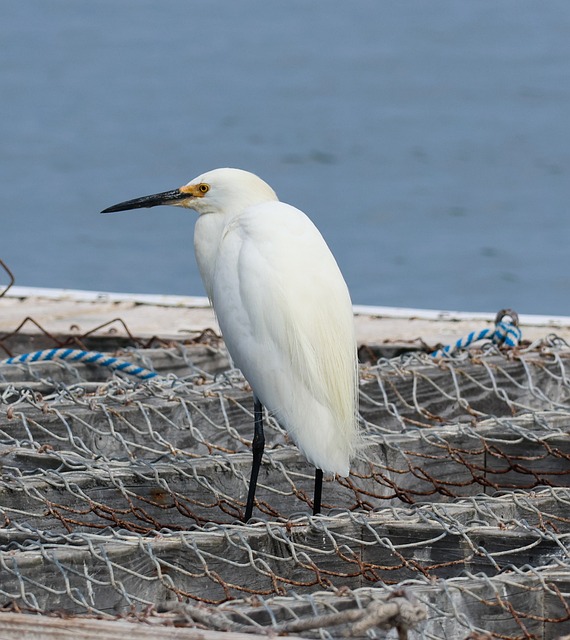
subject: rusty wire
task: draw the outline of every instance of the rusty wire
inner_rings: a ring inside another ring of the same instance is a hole
[[[144,350],[155,348],[162,348],[175,347],[180,341],[174,342],[155,335],[144,339],[138,337],[134,335],[125,321],[120,317],[114,318],[80,333],[78,325],[71,325],[68,332],[62,335],[57,335],[47,329],[36,319],[28,316],[13,330],[4,334],[0,334],[0,348],[7,356],[11,357],[15,355],[14,349],[23,350],[37,350],[39,345],[43,348],[58,348],[72,346],[84,350],[90,350],[93,346],[103,348],[109,341],[114,342],[116,347],[137,348]],[[211,328],[198,331],[192,331],[190,336],[181,343],[185,345],[201,344],[219,350],[222,340]],[[13,283],[0,294],[1,298]],[[37,343],[39,335],[42,341]]]
[[[9,278],[9,282],[0,293],[0,298],[4,296],[15,283],[15,277],[10,269],[2,259],[0,259],[0,266],[5,271]]]

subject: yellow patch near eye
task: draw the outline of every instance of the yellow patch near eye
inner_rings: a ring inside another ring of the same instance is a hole
[[[203,197],[209,191],[210,187],[207,183],[201,183],[197,185],[187,185],[180,187],[179,191],[184,194],[194,197]]]

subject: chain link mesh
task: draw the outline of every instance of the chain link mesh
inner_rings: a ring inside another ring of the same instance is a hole
[[[360,408],[363,440],[349,479],[325,479],[322,517],[309,516],[314,471],[270,415],[266,421],[266,453],[258,484],[256,520],[246,527],[237,520],[243,515],[251,462],[253,395],[238,372],[230,369],[218,341],[128,351],[128,358],[167,377],[142,384],[83,365],[44,363],[0,367],[0,607],[17,611],[135,619],[158,625],[198,626],[212,629],[327,637],[383,636],[396,626],[400,638],[485,638],[555,638],[570,631],[568,542],[570,533],[570,348],[551,337],[524,350],[502,352],[494,347],[470,351],[453,358],[435,359],[416,353],[361,367]]]

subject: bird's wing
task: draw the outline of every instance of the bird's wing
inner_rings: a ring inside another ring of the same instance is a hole
[[[338,424],[335,428],[346,432],[347,441],[354,437],[356,405],[356,354],[352,308],[347,287],[332,254],[314,224],[299,210],[280,202],[271,202],[251,208],[228,225],[221,242],[216,265],[212,300],[230,353],[262,402],[294,431],[301,418],[291,415],[294,406],[308,412],[312,401],[329,410]]]

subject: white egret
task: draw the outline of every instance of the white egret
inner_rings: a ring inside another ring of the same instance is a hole
[[[352,305],[347,287],[333,255],[316,227],[302,211],[279,201],[273,189],[256,175],[239,169],[223,168],[204,173],[180,188],[124,202],[105,209],[105,213],[162,205],[175,205],[195,210],[199,215],[195,226],[194,245],[198,265],[207,294],[212,304],[231,358],[244,375],[254,391],[254,415],[253,463],[244,521],[251,518],[258,474],[264,447],[262,404],[266,407],[286,429],[305,456],[316,468],[313,513],[320,513],[323,472],[347,476],[351,459],[357,443],[357,360]]]

